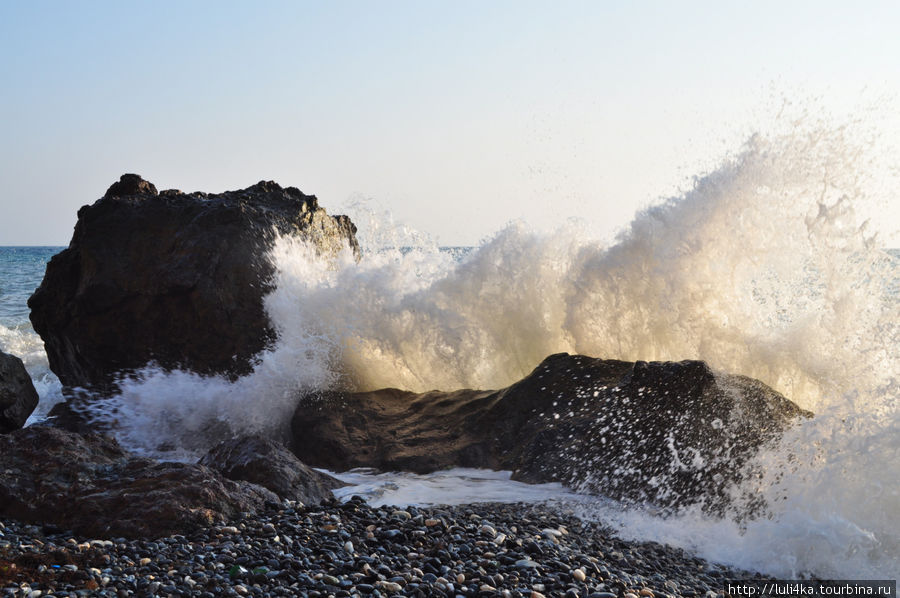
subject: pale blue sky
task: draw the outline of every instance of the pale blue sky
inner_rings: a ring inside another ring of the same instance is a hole
[[[813,96],[837,110],[853,110],[865,86],[871,95],[900,96],[900,2],[537,2],[515,1],[273,2],[63,2],[0,0],[0,203],[0,244],[66,244],[79,206],[94,201],[122,172],[138,172],[161,188],[220,191],[271,179],[316,194],[331,213],[356,196],[370,197],[397,218],[450,244],[470,244],[516,218],[553,225],[578,214],[609,230],[624,225],[639,206],[673,192],[738,144],[784,95]],[[899,227],[897,210],[879,224],[889,233]],[[900,119],[883,124],[900,135]]]

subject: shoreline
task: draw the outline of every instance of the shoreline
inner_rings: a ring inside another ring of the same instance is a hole
[[[752,577],[749,573],[693,557],[682,549],[655,543],[622,540],[601,523],[587,522],[542,503],[480,503],[440,507],[371,507],[355,496],[348,501],[306,506],[288,501],[252,517],[210,527],[190,535],[147,540],[81,538],[56,530],[0,519],[0,596],[346,596],[552,596],[610,598],[660,598],[664,596],[710,597],[723,595],[726,580]]]

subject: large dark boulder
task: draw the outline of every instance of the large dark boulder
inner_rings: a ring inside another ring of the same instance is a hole
[[[760,382],[743,376],[715,375],[704,362],[626,362],[560,354],[549,357],[524,379],[503,390],[414,393],[392,389],[358,393],[329,392],[305,397],[292,418],[293,450],[304,463],[337,471],[358,467],[425,472],[456,466],[513,470],[513,478],[531,483],[557,481],[576,489],[628,501],[649,502],[665,508],[700,502],[712,510],[728,504],[730,485],[749,473],[743,468],[763,444],[778,437],[795,419],[812,415]]]
[[[22,362],[19,358],[0,351],[0,433],[7,433],[22,427],[39,402],[39,398],[32,381]]]
[[[280,504],[280,498],[261,486],[227,479],[212,469],[197,464],[163,463],[129,454],[108,437],[94,434],[83,435],[45,426],[31,426],[0,437],[0,516],[70,530],[92,537],[154,538],[175,534],[184,534],[235,518],[244,513],[258,512],[269,504]]]
[[[346,244],[358,253],[354,224],[345,216],[329,216],[315,198],[292,187],[283,188],[271,181],[220,194],[161,192],[137,175],[128,174],[112,185],[102,199],[80,209],[70,246],[50,260],[43,281],[29,301],[32,324],[44,341],[51,368],[66,386],[103,386],[118,374],[140,368],[152,361],[164,368],[184,368],[203,374],[241,375],[252,370],[253,358],[276,337],[264,310],[263,297],[272,287],[273,267],[266,255],[277,235],[296,235],[314,244],[320,253],[333,254]]]
[[[265,487],[284,499],[299,501],[305,504],[317,504],[334,498],[332,490],[346,485],[340,480],[306,466],[282,444],[259,436],[244,436],[223,441],[214,447],[200,460],[200,464],[220,472],[228,479],[248,481]]]

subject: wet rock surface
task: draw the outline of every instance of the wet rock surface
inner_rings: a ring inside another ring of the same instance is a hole
[[[312,596],[501,596],[539,598],[543,596],[608,598],[686,596],[723,597],[726,580],[751,577],[747,572],[736,571],[692,557],[682,551],[653,543],[621,541],[602,526],[561,513],[558,505],[485,504],[456,507],[371,507],[355,498],[346,503],[305,507],[289,502],[248,517],[214,525],[191,534],[171,536],[148,541],[53,532],[12,522],[0,523],[0,595],[27,596],[40,592],[63,596]]]
[[[358,393],[328,392],[305,397],[292,420],[293,450],[304,463],[337,471],[360,467],[423,473],[455,466],[513,470],[513,479],[534,483],[556,481],[576,489],[628,501],[647,501],[666,508],[699,502],[715,511],[730,504],[729,486],[751,474],[743,468],[763,444],[779,437],[785,428],[809,414],[764,384],[743,376],[715,375],[704,362],[626,362],[559,353],[549,357],[522,381],[502,390],[413,393],[392,389]]]
[[[97,536],[118,536],[151,538],[201,529],[237,516],[241,513],[259,511],[266,503],[280,500],[274,493],[254,484],[229,480],[207,467],[192,464],[159,462],[129,454],[110,438],[94,434],[83,435],[43,426],[31,426],[0,437],[0,516]]]
[[[282,444],[259,436],[245,436],[224,441],[220,443],[201,459],[200,464],[215,470],[231,480],[252,482],[270,490],[283,499],[288,499],[308,504],[317,504],[334,497],[331,490],[346,485],[340,480],[306,466]]]
[[[0,351],[0,434],[7,433],[22,427],[39,402],[39,398],[31,379],[21,359],[12,355]]]
[[[358,253],[354,224],[345,216],[329,216],[313,196],[266,181],[241,190],[216,194],[157,191],[154,185],[130,173],[111,186],[104,197],[80,209],[70,246],[50,260],[43,281],[29,301],[32,324],[45,343],[51,369],[66,386],[107,386],[117,374],[132,371],[153,362],[164,368],[183,368],[203,374],[241,375],[252,369],[253,357],[276,337],[263,308],[263,296],[271,289],[273,268],[266,255],[277,234],[296,236],[313,243],[321,254],[333,254],[347,244]]]

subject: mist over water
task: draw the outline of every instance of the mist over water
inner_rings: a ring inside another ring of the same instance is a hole
[[[281,238],[271,252],[277,283],[265,304],[280,341],[261,356],[252,374],[235,382],[148,368],[138,378],[122,381],[122,394],[97,407],[94,416],[114,425],[121,442],[135,450],[187,459],[212,443],[210,433],[284,430],[300,394],[324,388],[368,389],[398,387],[413,390],[503,387],[525,376],[548,355],[560,351],[627,360],[705,359],[716,370],[756,377],[816,414],[757,457],[765,476],[745,483],[770,504],[770,516],[740,523],[688,510],[662,519],[646,509],[602,501],[577,504],[584,516],[604,518],[628,537],[653,539],[689,548],[710,559],[783,576],[814,575],[839,578],[896,577],[900,569],[900,410],[900,297],[900,264],[872,234],[861,216],[880,202],[896,201],[896,184],[873,170],[875,146],[860,146],[845,127],[797,127],[781,134],[755,135],[713,170],[697,177],[689,191],[641,211],[613,243],[600,242],[585,225],[574,224],[547,234],[514,222],[465,255],[441,250],[421,235],[390,225],[387,214],[351,214],[360,229],[365,258],[357,264],[348,250],[332,261],[318,260],[310,248],[291,238]]]

